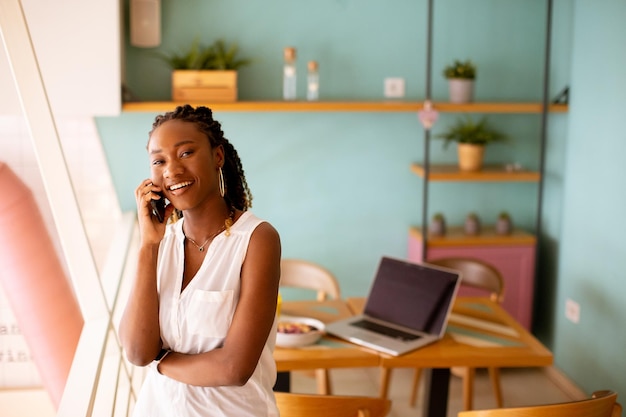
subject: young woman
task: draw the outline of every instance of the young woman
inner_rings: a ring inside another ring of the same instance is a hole
[[[185,106],[155,118],[147,147],[151,166],[151,178],[142,181],[135,191],[141,237],[137,263],[137,272],[120,326],[120,337],[129,361],[138,366],[151,365],[134,408],[134,416],[278,416],[272,389],[276,378],[276,369],[272,354],[275,340],[275,314],[280,272],[281,247],[278,233],[270,224],[259,219],[249,211],[251,196],[237,152],[224,136],[219,123],[214,120],[210,108]],[[171,203],[165,207],[165,220],[162,224],[152,212],[152,201],[165,198]]]

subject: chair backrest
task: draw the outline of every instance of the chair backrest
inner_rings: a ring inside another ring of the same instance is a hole
[[[281,417],[385,417],[389,413],[391,405],[391,401],[385,398],[375,397],[302,394],[276,392],[275,394],[278,407]]]
[[[479,289],[488,292],[492,300],[501,303],[504,297],[504,279],[498,270],[490,264],[484,261],[473,258],[451,257],[432,260],[427,260],[428,263],[445,267],[461,271],[462,275],[461,286],[466,286]]]
[[[563,403],[513,408],[505,408],[485,410],[479,410],[459,412],[457,417],[620,417],[622,408],[620,404],[616,402],[617,394],[611,391],[597,391],[588,399]]]
[[[281,259],[281,271],[280,286],[307,289],[313,290],[317,292],[317,300],[322,301],[329,299],[336,299],[340,298],[340,290],[338,282],[334,275],[330,271],[319,265],[308,261],[296,259]]]

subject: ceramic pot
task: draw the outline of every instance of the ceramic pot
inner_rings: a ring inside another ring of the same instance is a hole
[[[513,227],[512,221],[510,217],[506,216],[499,216],[496,222],[495,229],[497,234],[500,235],[508,235],[512,233]]]
[[[459,169],[462,171],[479,171],[482,169],[484,154],[485,146],[465,143],[458,143],[458,149],[457,147],[458,155]]]
[[[474,89],[474,80],[468,79],[452,79],[454,78],[448,80],[449,90],[449,98],[451,103],[455,103],[459,104],[464,103],[468,103],[473,101]]]
[[[442,216],[434,216],[429,226],[429,231],[431,235],[436,236],[444,236],[446,233],[446,225],[445,218]]]
[[[465,234],[470,235],[476,235],[480,234],[481,228],[480,219],[474,214],[469,214],[466,219],[464,225],[464,230]]]

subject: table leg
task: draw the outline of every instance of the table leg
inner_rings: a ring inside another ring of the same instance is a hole
[[[424,374],[424,396],[422,412],[423,417],[447,417],[447,410],[449,390],[450,372],[450,368],[436,368],[434,369],[423,369]]]
[[[290,392],[290,372],[286,372],[282,371],[277,373],[277,377],[276,382],[273,389],[278,392]]]

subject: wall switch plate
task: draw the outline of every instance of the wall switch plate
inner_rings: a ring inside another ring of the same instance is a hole
[[[578,324],[580,319],[580,305],[576,302],[570,299],[566,299],[565,311],[565,315],[567,319],[576,324]]]
[[[403,98],[405,95],[405,80],[402,78],[385,78],[384,83],[384,96],[387,98]]]

